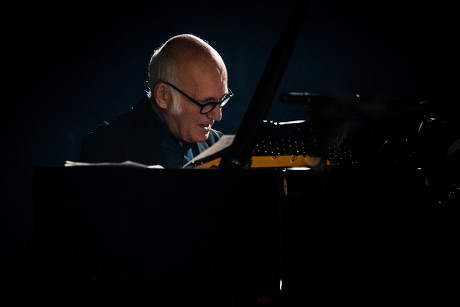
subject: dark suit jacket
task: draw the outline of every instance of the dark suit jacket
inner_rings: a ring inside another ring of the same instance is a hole
[[[158,116],[153,109],[146,97],[128,111],[124,113],[111,122],[105,122],[94,131],[85,136],[82,143],[79,161],[84,162],[123,162],[128,160],[148,165],[161,165],[166,168],[179,168],[187,162],[184,158],[184,154],[188,148],[192,147],[193,155],[195,156],[209,147],[222,137],[223,133],[219,131],[212,129],[207,142],[192,143],[194,144],[187,143],[181,146],[179,140],[173,135],[165,124]]]

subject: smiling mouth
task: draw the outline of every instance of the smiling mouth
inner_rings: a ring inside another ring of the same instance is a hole
[[[211,125],[209,124],[200,124],[199,126],[208,131],[211,129]]]

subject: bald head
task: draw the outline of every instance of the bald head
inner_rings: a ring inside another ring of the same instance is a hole
[[[163,46],[161,52],[169,53],[172,57],[176,59],[180,64],[185,64],[188,62],[198,60],[205,60],[212,61],[219,64],[223,62],[220,56],[215,49],[202,39],[190,34],[182,34],[173,37],[166,42]]]
[[[196,88],[208,82],[220,82],[226,86],[227,82],[227,71],[224,63],[218,52],[205,41],[195,35],[189,34],[180,34],[169,39],[158,49],[154,53],[150,61],[149,68],[149,88],[153,89],[158,82],[165,81],[171,82],[180,87]],[[149,90],[149,98],[151,94]]]

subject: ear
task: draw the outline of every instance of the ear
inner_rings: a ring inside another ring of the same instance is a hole
[[[169,91],[167,88],[167,85],[161,82],[160,82],[155,85],[153,93],[158,106],[163,109],[167,108],[169,104],[169,101],[171,98]]]

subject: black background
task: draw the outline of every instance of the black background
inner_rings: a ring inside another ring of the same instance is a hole
[[[235,133],[253,94],[272,49],[277,42],[288,19],[293,1],[149,1],[133,0],[107,3],[91,1],[51,3],[42,2],[7,4],[3,6],[2,37],[2,62],[3,87],[1,129],[3,170],[1,176],[2,238],[1,247],[6,263],[23,255],[28,248],[33,230],[33,209],[31,196],[32,174],[34,166],[62,166],[66,160],[77,160],[81,138],[103,121],[112,118],[135,104],[146,91],[148,61],[153,51],[171,36],[181,33],[193,33],[210,42],[226,62],[229,75],[229,86],[236,95],[225,108],[223,120],[214,126],[228,135]],[[459,63],[458,55],[459,1],[428,2],[376,1],[311,1],[296,41],[295,48],[277,92],[299,91],[351,96],[357,94],[370,98],[396,99],[406,102],[434,99],[446,106],[458,105]],[[308,119],[309,114],[303,107],[281,104],[275,99],[267,117],[273,121]]]

